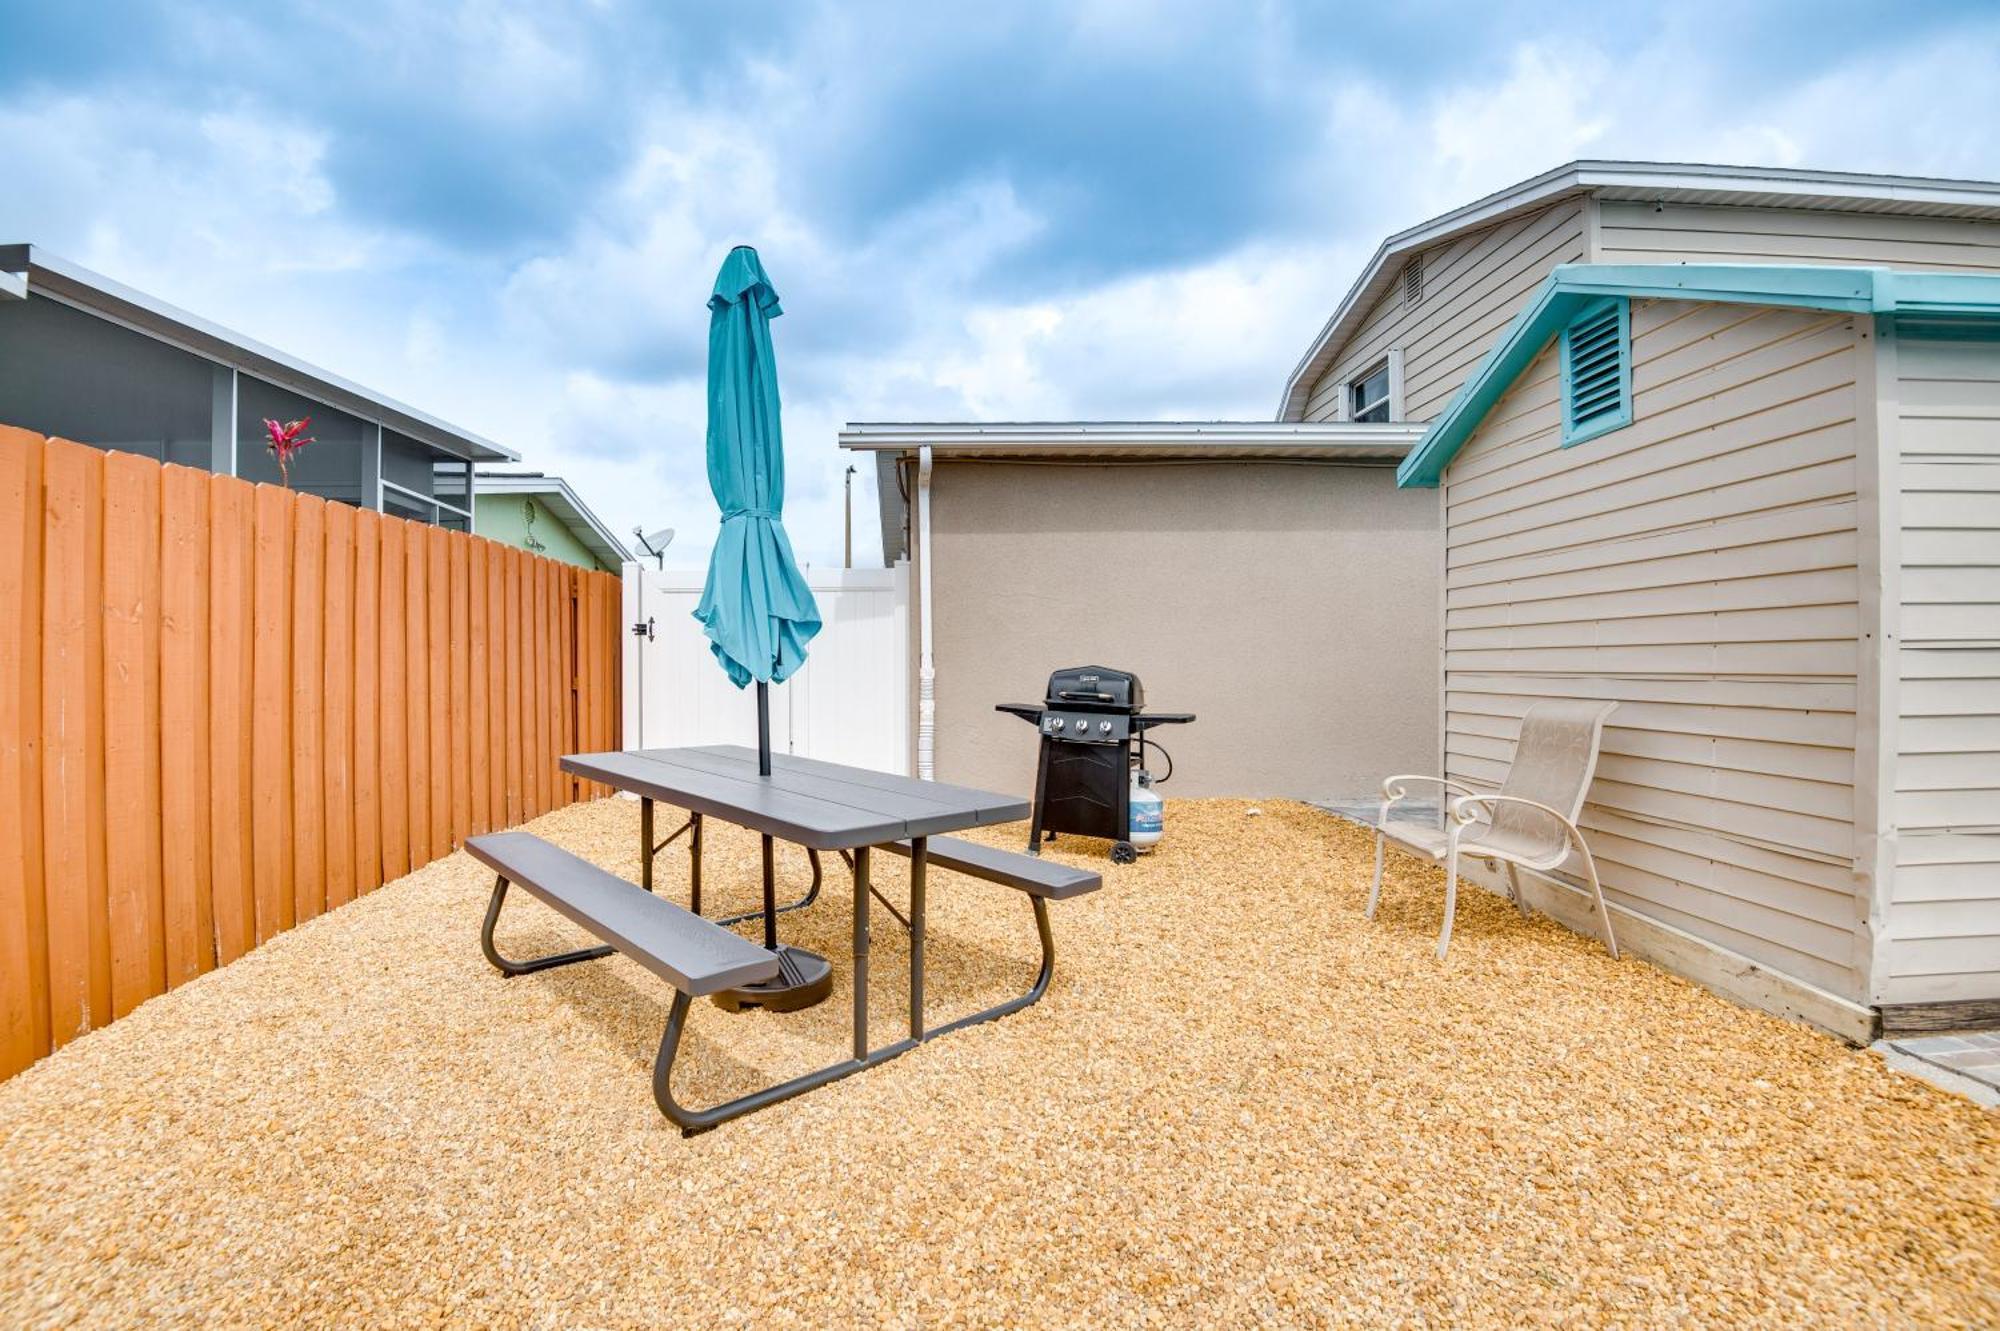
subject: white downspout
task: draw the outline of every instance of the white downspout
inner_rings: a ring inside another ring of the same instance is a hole
[[[932,564],[930,502],[933,456],[931,445],[920,447],[917,483],[917,540],[919,555],[919,593],[920,649],[918,694],[917,776],[924,780],[934,779],[936,713],[932,618]]]

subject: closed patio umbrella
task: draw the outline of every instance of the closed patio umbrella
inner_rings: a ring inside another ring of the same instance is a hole
[[[694,614],[704,626],[714,656],[737,687],[759,684],[761,737],[767,740],[768,684],[786,680],[806,659],[806,645],[822,626],[816,602],[798,567],[782,522],[784,467],[779,391],[769,325],[783,310],[755,249],[741,245],[730,252],[718,274],[712,296],[708,370],[707,467],[711,488],[723,515],[702,598]],[[769,772],[768,751],[760,753],[762,772]]]
[[[711,488],[723,516],[696,617],[703,625],[714,656],[735,685],[757,685],[760,776],[770,776],[769,685],[786,679],[805,662],[807,644],[822,626],[816,602],[798,567],[782,522],[784,467],[779,393],[769,321],[782,313],[778,296],[754,248],[739,245],[725,258],[711,294],[708,375],[707,467]],[[716,996],[732,1007],[754,1005],[787,1010],[820,1001],[830,989],[831,971],[825,959],[801,949],[778,946],[772,836],[764,835],[762,849],[765,946],[780,955],[781,974],[768,982]]]

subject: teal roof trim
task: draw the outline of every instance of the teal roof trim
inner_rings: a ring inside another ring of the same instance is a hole
[[[1453,458],[1516,379],[1584,305],[1611,296],[1772,305],[1887,316],[1932,330],[1942,327],[1983,328],[2000,323],[2000,275],[1918,272],[1879,268],[1814,265],[1611,265],[1567,264],[1554,269],[1397,470],[1399,487],[1434,488]]]

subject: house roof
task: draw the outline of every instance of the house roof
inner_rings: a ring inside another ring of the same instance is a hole
[[[516,452],[271,347],[158,300],[30,244],[0,244],[0,300],[42,294],[191,353],[380,424],[449,455],[475,462],[517,461]]]
[[[1947,335],[2000,324],[2000,275],[1920,272],[1874,267],[1742,265],[1568,265],[1556,266],[1398,469],[1399,486],[1431,488],[1501,396],[1583,305],[1606,296],[1790,306],[1888,317],[1915,331]]]
[[[1395,282],[1405,258],[1470,231],[1478,230],[1568,198],[1590,195],[1609,200],[1902,214],[1939,217],[2000,219],[2000,183],[1873,174],[1688,164],[1582,160],[1569,163],[1394,234],[1383,242],[1287,380],[1277,412],[1279,421],[1301,418],[1313,384],[1329,368],[1366,315]]]
[[[1227,421],[1086,422],[1020,422],[850,423],[838,435],[842,449],[875,453],[879,512],[885,564],[902,556],[908,502],[895,461],[928,445],[937,460],[1078,464],[1305,461],[1380,465],[1401,460],[1424,432],[1422,425],[1395,423]]]
[[[481,472],[476,475],[475,497],[489,495],[519,495],[536,497],[602,563],[613,570],[633,558],[628,548],[582,501],[564,479],[537,472]]]

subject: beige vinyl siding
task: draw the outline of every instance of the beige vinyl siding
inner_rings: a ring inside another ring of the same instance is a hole
[[[1392,347],[1403,350],[1403,420],[1426,421],[1440,412],[1524,303],[1557,264],[1581,261],[1585,245],[1581,202],[1571,200],[1456,239],[1423,253],[1423,297],[1414,305],[1406,304],[1399,281],[1369,312],[1328,371],[1313,385],[1303,418],[1314,422],[1339,416],[1340,392],[1347,381],[1384,359]]]
[[[1873,265],[1945,270],[2000,271],[2000,225],[1993,222],[1848,212],[1633,203],[1600,201],[1597,262],[1612,264],[1702,262]]]
[[[1521,376],[1453,463],[1446,477],[1445,767],[1451,777],[1487,786],[1503,778],[1524,709],[1539,697],[1618,699],[1583,823],[1613,900],[1851,999],[1864,990],[1853,828],[1858,615],[1856,467],[1857,334],[1851,318],[1793,310],[1680,302],[1636,302],[1633,308],[1634,423],[1569,449],[1561,448],[1556,359],[1550,348]]]
[[[1900,642],[1894,814],[1897,831],[1897,867],[1887,920],[1887,974],[1878,983],[1880,1002],[1907,1003],[2000,997],[2000,343],[1903,341],[1897,346],[1900,483]]]

